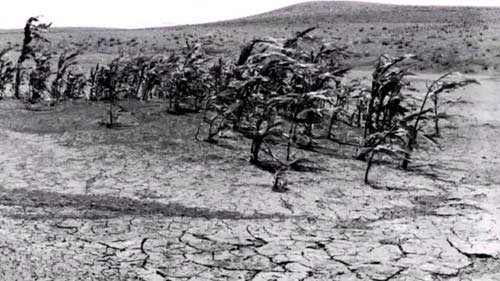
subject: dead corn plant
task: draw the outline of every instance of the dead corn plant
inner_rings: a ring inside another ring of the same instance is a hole
[[[195,138],[197,141],[202,125],[205,123],[209,125],[206,141],[211,142],[215,142],[215,137],[224,130],[229,128],[228,120],[231,120],[231,108],[233,105],[234,100],[229,87],[234,75],[234,68],[232,64],[226,62],[221,58],[210,67],[209,71],[211,78],[210,88],[208,94],[205,98],[202,114]]]
[[[90,87],[88,99],[92,101],[96,101],[99,100],[99,94],[102,93],[102,84],[100,83],[101,75],[102,72],[100,64],[96,64],[95,66],[90,69],[90,76],[88,80],[88,84],[90,85]]]
[[[59,55],[56,72],[51,85],[51,97],[57,104],[64,97],[70,98],[75,96],[72,92],[73,89],[77,89],[75,83],[82,78],[78,79],[79,76],[72,73],[71,70],[73,67],[77,65],[77,58],[82,52],[78,50],[75,51],[65,50]]]
[[[17,61],[14,88],[14,98],[20,98],[20,88],[22,83],[23,71],[23,63],[30,58],[34,59],[37,55],[36,54],[36,43],[43,42],[49,42],[42,34],[50,28],[51,24],[45,24],[39,22],[39,17],[32,17],[27,20],[24,30],[24,37],[22,46],[21,53]]]
[[[176,114],[181,114],[191,112],[199,112],[203,107],[203,103],[209,90],[210,78],[209,70],[206,63],[211,60],[205,53],[203,49],[203,43],[197,42],[187,42],[180,55],[172,54],[165,64],[162,75],[164,76],[163,89],[167,94],[169,102],[169,112]]]
[[[461,99],[449,100],[445,100],[443,101],[440,97],[442,94],[451,92],[459,88],[465,87],[470,84],[479,84],[477,80],[465,78],[462,78],[460,73],[454,73],[450,72],[441,77],[435,81],[431,84],[427,86],[428,92],[430,92],[429,97],[432,101],[433,107],[434,134],[435,138],[440,136],[440,131],[439,121],[445,119],[449,119],[451,116],[447,114],[447,109],[448,109],[456,104],[461,102]]]
[[[128,88],[123,79],[124,75],[123,71],[124,64],[121,62],[124,58],[120,56],[111,61],[107,66],[99,67],[98,65],[93,71],[93,78],[92,78],[95,97],[107,102],[109,106],[107,114],[108,119],[101,122],[101,124],[109,128],[115,127],[119,125],[117,112],[115,112],[117,108],[121,108],[116,103],[122,96],[127,93]]]
[[[37,52],[33,57],[35,64],[29,74],[29,92],[28,101],[33,104],[39,101],[45,97],[49,95],[50,91],[49,84],[49,80],[52,74],[51,69],[51,60],[52,58],[50,53],[46,50],[43,52]]]
[[[365,173],[365,182],[369,183],[369,173],[376,154],[387,155],[395,159],[402,160],[401,165],[403,169],[407,169],[414,150],[419,147],[425,147],[420,145],[420,139],[433,146],[437,147],[438,143],[428,128],[432,126],[431,122],[440,116],[435,116],[436,109],[428,106],[427,103],[430,98],[445,91],[451,91],[475,82],[475,80],[466,79],[461,81],[447,82],[442,81],[451,74],[440,77],[427,87],[427,91],[421,99],[402,90],[409,84],[405,79],[410,73],[405,67],[400,67],[400,63],[413,57],[409,55],[395,58],[385,55],[380,58],[373,75],[372,88],[367,92],[368,106],[364,126],[364,138],[357,158],[367,160],[367,167]]]
[[[414,119],[414,123],[410,128],[407,150],[403,159],[402,168],[407,169],[413,150],[418,147],[418,141],[420,134],[427,140],[434,144],[438,143],[434,137],[439,135],[439,125],[438,121],[447,116],[439,114],[439,96],[446,91],[448,93],[471,84],[479,84],[477,80],[460,77],[462,75],[455,75],[460,79],[450,80],[453,73],[450,72],[442,76],[435,80],[427,87],[427,91],[422,102],[421,101],[420,109]],[[431,120],[434,126],[434,132],[433,134],[426,132],[426,127],[431,126],[427,123],[422,126],[421,123],[426,120]],[[433,107],[429,109],[427,107],[427,101],[432,98],[435,102]]]
[[[9,86],[11,86],[13,82],[15,71],[14,63],[13,62],[10,58],[6,56],[9,51],[10,53],[11,49],[12,48],[5,48],[1,50],[0,51],[0,98],[3,98]]]

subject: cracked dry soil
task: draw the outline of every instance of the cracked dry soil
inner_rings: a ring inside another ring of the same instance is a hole
[[[316,155],[323,169],[315,173],[292,173],[290,177],[291,192],[284,194],[271,193],[272,176],[246,164],[242,156],[207,144],[188,144],[174,139],[169,141],[169,149],[152,148],[142,143],[125,143],[89,142],[89,137],[100,133],[96,130],[46,134],[16,131],[4,123],[0,136],[0,280],[343,280],[430,280],[500,280],[499,174],[500,140],[500,82],[483,76],[480,86],[469,87],[462,97],[468,102],[453,109],[459,116],[447,125],[442,141],[444,149],[422,157],[408,173],[389,167],[377,166],[372,171],[373,186],[363,185],[362,180],[364,164],[353,160]],[[202,158],[184,150],[196,145]]]

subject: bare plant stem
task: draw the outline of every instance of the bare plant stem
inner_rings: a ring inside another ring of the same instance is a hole
[[[434,102],[434,118],[435,132],[435,136],[438,137],[440,136],[439,121],[439,105],[438,96],[436,95],[433,100]]]
[[[369,184],[369,174],[373,161],[374,157],[376,153],[376,150],[374,150],[372,151],[367,164],[367,168],[366,168],[364,180],[365,184]]]

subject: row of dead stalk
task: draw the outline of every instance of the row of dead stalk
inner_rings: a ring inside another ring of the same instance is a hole
[[[311,35],[316,28],[310,28],[285,39],[263,38],[254,40],[244,45],[237,59],[215,58],[206,53],[203,43],[186,41],[186,46],[178,53],[128,57],[121,55],[108,64],[94,66],[88,75],[78,71],[77,59],[81,52],[64,50],[59,56],[56,68],[52,67],[52,57],[43,44],[46,40],[42,33],[51,25],[39,24],[37,18],[29,18],[25,28],[25,37],[20,56],[16,64],[6,58],[8,48],[0,52],[0,92],[5,93],[10,84],[16,98],[26,97],[32,104],[49,96],[56,104],[63,100],[85,97],[95,101],[109,102],[109,119],[104,123],[109,127],[116,125],[113,107],[122,99],[138,99],[144,101],[155,99],[167,99],[169,112],[177,114],[195,112],[200,114],[200,123],[196,137],[206,130],[206,141],[214,142],[221,132],[231,130],[251,140],[250,153],[251,162],[258,165],[264,157],[278,163],[280,176],[289,168],[305,159],[294,158],[293,148],[312,148],[319,137],[335,140],[336,130],[352,130],[358,133],[357,141],[358,151],[356,157],[367,162],[365,182],[369,182],[369,172],[377,156],[386,155],[400,160],[403,168],[407,168],[415,149],[428,147],[421,141],[438,146],[439,120],[448,116],[440,110],[440,94],[477,82],[469,79],[456,79],[456,75],[446,74],[429,85],[423,96],[407,91],[409,71],[406,65],[415,57],[410,55],[399,57],[384,55],[379,58],[370,85],[365,86],[359,81],[346,79],[345,75],[350,70],[348,49]],[[31,59],[35,65],[28,70],[23,67],[24,62]],[[20,88],[23,83],[28,84],[28,92],[23,95]],[[274,151],[280,147],[285,149],[280,153]]]

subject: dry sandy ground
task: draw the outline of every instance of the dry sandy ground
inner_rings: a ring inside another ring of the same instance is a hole
[[[372,172],[373,186],[363,185],[364,163],[352,160],[317,156],[323,169],[314,173],[291,173],[290,178],[291,192],[284,194],[270,192],[272,176],[244,163],[244,154],[227,159],[214,153],[203,162],[187,160],[138,145],[78,144],[75,134],[32,134],[3,129],[0,134],[0,280],[265,280],[500,280],[500,209],[500,177],[496,170],[500,163],[500,82],[482,76],[480,86],[469,87],[464,98],[469,102],[452,110],[460,116],[447,125],[442,142],[444,149],[422,157],[409,172],[376,165]]]

